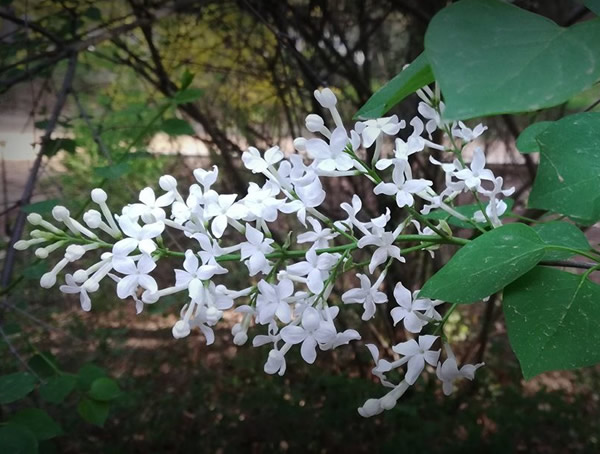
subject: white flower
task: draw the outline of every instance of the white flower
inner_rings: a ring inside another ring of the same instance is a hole
[[[268,167],[274,165],[283,159],[283,154],[277,145],[266,150],[263,158],[257,148],[253,147],[249,147],[249,149],[242,154],[242,160],[245,166],[254,173],[263,173],[267,171]]]
[[[453,390],[454,381],[461,378],[465,378],[469,380],[473,380],[476,370],[484,365],[484,363],[473,365],[468,364],[463,366],[459,370],[455,356],[451,349],[449,344],[444,344],[445,350],[447,354],[447,359],[442,363],[438,362],[436,370],[436,375],[442,382],[443,391],[446,396],[450,395]]]
[[[356,123],[355,129],[363,138],[363,145],[366,149],[370,147],[382,133],[391,136],[396,135],[400,130],[406,126],[406,122],[403,120],[399,122],[397,115],[391,115],[393,116],[379,118]]]
[[[71,294],[80,293],[80,302],[82,310],[87,311],[91,311],[91,300],[86,289],[84,288],[83,284],[79,285],[74,278],[72,274],[66,274],[65,279],[66,285],[61,285],[59,288],[60,291],[64,293]]]
[[[129,205],[127,214],[131,217],[140,216],[144,222],[149,223],[164,220],[166,216],[166,214],[163,208],[170,205],[174,202],[175,196],[173,192],[168,192],[157,198],[152,188],[146,187],[140,191],[139,197],[140,203]]]
[[[406,179],[405,175],[404,175],[399,172],[393,172],[392,178],[394,183],[390,183],[380,182],[374,189],[374,193],[378,195],[383,194],[391,196],[395,196],[397,205],[401,208],[405,206],[413,207],[414,203],[414,199],[413,194],[418,194],[433,184],[431,181],[423,179]]]
[[[227,270],[216,263],[199,265],[198,256],[191,250],[187,250],[185,253],[185,259],[183,263],[183,270],[179,269],[175,269],[176,281],[175,285],[188,287],[190,296],[194,299],[198,298],[198,292],[202,285],[201,281],[210,279],[216,274],[225,274]]]
[[[333,131],[329,144],[322,139],[318,138],[309,139],[306,143],[306,149],[310,156],[316,161],[317,169],[324,172],[343,171],[348,171],[354,167],[354,160],[345,150],[349,143],[355,151],[360,144],[360,139],[355,131],[351,132],[351,139],[348,138],[346,130],[339,127]]]
[[[219,266],[216,261],[216,258],[222,255],[228,254],[237,250],[241,247],[237,245],[226,247],[221,247],[218,242],[212,239],[207,235],[203,233],[196,233],[191,236],[196,240],[197,240],[201,248],[198,254],[203,264]]]
[[[280,192],[280,188],[274,183],[268,180],[262,188],[255,183],[249,183],[248,192],[241,202],[248,209],[248,213],[244,220],[249,221],[263,220],[267,222],[274,222],[278,216],[278,210],[285,204],[285,199],[277,199],[276,197]]]
[[[210,191],[211,200],[207,202],[205,209],[205,215],[210,218],[214,218],[211,225],[211,230],[215,237],[221,238],[228,224],[228,218],[235,220],[244,218],[247,214],[247,209],[240,203],[235,203],[235,199],[237,198],[237,194],[223,194],[217,195],[214,191]]]
[[[474,150],[472,162],[469,167],[458,171],[455,174],[456,177],[464,181],[469,190],[480,190],[482,180],[494,181],[495,178],[493,174],[489,169],[485,169],[486,160],[482,147],[478,147]]]
[[[468,128],[462,121],[458,121],[458,126],[452,130],[452,134],[456,137],[461,138],[465,142],[471,142],[480,136],[488,129],[487,126],[483,126],[481,123],[477,125],[472,129]]]
[[[428,104],[424,102],[420,102],[418,106],[418,111],[424,118],[428,120],[426,123],[425,128],[430,138],[432,133],[437,129],[444,126],[445,124],[441,119],[440,113],[444,111],[445,107],[444,103],[440,101],[438,107],[440,112]]]
[[[400,254],[401,250],[398,246],[394,245],[397,235],[395,232],[382,231],[384,229],[376,228],[373,233],[363,236],[358,242],[358,247],[362,249],[368,245],[372,245],[377,247],[371,258],[369,266],[369,272],[373,273],[376,267],[385,262],[390,256],[401,262],[405,262],[405,260]]]
[[[265,373],[273,375],[273,374],[277,373],[281,376],[283,376],[286,370],[286,362],[284,354],[276,349],[273,349],[269,352],[267,361],[264,366]]]
[[[376,304],[382,304],[388,301],[386,294],[378,290],[378,288],[381,283],[379,278],[372,287],[368,276],[361,274],[356,274],[360,281],[361,287],[346,291],[342,296],[342,301],[346,304],[353,304],[355,303],[362,304],[364,308],[362,319],[367,320],[371,319],[375,314],[376,308]]]
[[[315,308],[307,307],[302,314],[301,326],[292,326],[288,325],[281,330],[282,339],[286,342],[292,344],[297,344],[302,343],[301,350],[301,356],[307,363],[312,364],[316,358],[316,348],[318,344],[325,344],[332,341],[336,336],[336,330],[323,320],[320,313]]]
[[[289,302],[294,291],[294,286],[292,281],[288,279],[282,279],[278,284],[274,285],[270,284],[263,280],[258,283],[258,288],[259,292],[257,297],[256,308],[258,314],[257,319],[259,323],[264,324],[270,323],[276,315],[282,323],[289,323],[291,320],[291,311]]]
[[[129,258],[119,260],[114,263],[114,269],[126,276],[121,279],[117,285],[117,294],[120,299],[124,299],[134,294],[138,286],[142,287],[152,293],[158,291],[156,281],[149,274],[156,266],[155,262],[149,255],[143,254],[136,264],[133,259]]]
[[[324,282],[327,278],[330,270],[338,261],[339,255],[335,254],[325,253],[318,255],[315,249],[311,249],[305,253],[306,261],[299,262],[288,266],[287,270],[290,275],[301,276],[307,276],[307,285],[310,291],[318,295],[324,288]]]
[[[246,230],[245,234],[247,241],[242,243],[241,244],[241,256],[242,260],[248,259],[246,263],[250,276],[253,276],[260,272],[268,273],[271,268],[265,254],[273,253],[273,249],[270,245],[275,241],[265,237],[263,233],[246,223]]]
[[[436,366],[440,354],[440,350],[432,351],[431,347],[438,338],[438,336],[428,335],[421,335],[418,339],[418,344],[414,339],[392,346],[393,351],[408,358],[407,369],[405,377],[406,382],[410,385],[414,384],[423,370],[426,362],[432,366]]]
[[[329,228],[323,229],[320,223],[315,219],[310,216],[307,220],[313,226],[313,231],[300,234],[297,238],[297,242],[300,244],[305,243],[314,243],[310,248],[321,249],[329,247],[329,241],[338,235]]]
[[[440,318],[439,314],[435,310],[435,306],[443,302],[436,300],[435,302],[426,298],[418,298],[418,290],[411,295],[410,291],[403,286],[399,281],[394,288],[394,297],[399,306],[392,309],[390,313],[395,325],[402,320],[406,330],[412,333],[419,333],[426,324],[428,319],[432,319],[436,320]]]
[[[156,245],[153,239],[159,236],[163,231],[165,227],[164,223],[159,221],[141,226],[126,215],[121,215],[118,219],[119,226],[123,232],[128,237],[119,241],[114,245],[112,250],[114,255],[121,256],[126,256],[137,248],[144,254],[150,254],[156,250]]]
[[[379,351],[376,345],[372,344],[365,344],[371,354],[374,362],[375,362],[375,366],[371,371],[375,376],[379,378],[382,384],[387,387],[393,387],[393,384],[387,380],[385,373],[392,370],[392,363],[384,359],[379,359]]]

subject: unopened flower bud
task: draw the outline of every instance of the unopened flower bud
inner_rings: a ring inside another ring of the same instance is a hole
[[[71,245],[66,248],[65,254],[65,258],[70,262],[72,262],[78,260],[85,254],[86,250],[85,248],[79,245]]]
[[[316,114],[309,114],[306,118],[305,123],[308,130],[313,133],[318,132],[324,127],[324,121],[322,117]]]
[[[55,285],[56,281],[56,274],[52,273],[53,272],[48,272],[43,275],[40,280],[40,286],[44,288],[50,288]]]
[[[294,147],[298,152],[302,152],[306,151],[306,144],[307,140],[305,138],[301,137],[294,139],[293,143]]]
[[[100,204],[105,203],[107,199],[107,195],[105,191],[100,188],[96,188],[91,191],[91,197],[94,203]]]
[[[45,248],[40,248],[36,249],[34,254],[39,258],[41,259],[45,259],[48,257],[49,253],[49,251]]]
[[[248,336],[246,332],[240,332],[235,335],[233,340],[234,344],[239,346],[244,345],[247,341],[248,340]]]
[[[186,337],[190,334],[191,331],[189,323],[185,321],[181,320],[180,320],[175,323],[175,324],[172,329],[172,333],[174,337],[174,338],[178,339]]]
[[[359,414],[364,417],[370,417],[378,414],[383,411],[380,400],[372,398],[366,401],[363,406],[358,409]]]
[[[52,211],[52,215],[56,221],[62,222],[69,218],[70,214],[69,210],[66,207],[62,206],[55,206]]]
[[[27,216],[27,218],[28,222],[33,225],[39,225],[42,221],[43,219],[41,215],[37,213],[32,213]]]
[[[172,191],[176,189],[177,185],[177,181],[173,176],[169,175],[165,175],[160,177],[159,182],[159,186],[165,191]]]
[[[87,226],[93,229],[97,229],[100,225],[102,221],[101,215],[98,211],[94,210],[89,210],[83,214],[83,219]]]
[[[142,295],[142,300],[144,303],[151,304],[156,303],[159,299],[159,295],[155,292],[150,292],[149,290],[145,290]]]
[[[20,251],[25,250],[31,245],[31,243],[25,240],[20,240],[16,242],[13,247],[15,249]]]
[[[328,88],[324,88],[322,91],[316,90],[314,92],[315,99],[320,103],[323,108],[331,109],[334,108],[337,103],[337,99],[334,93]]]

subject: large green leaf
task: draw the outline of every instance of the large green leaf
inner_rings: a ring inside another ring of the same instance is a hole
[[[8,424],[0,428],[0,453],[21,454],[38,454],[38,443],[34,434],[29,430],[21,426],[14,424]]]
[[[600,113],[590,112],[568,116],[550,125],[537,138],[540,148],[540,163],[534,184],[529,199],[529,207],[548,210],[566,215],[581,223],[590,224],[600,219],[600,202],[598,188],[600,188]]]
[[[58,376],[50,377],[40,388],[40,395],[45,400],[52,403],[61,403],[74,389],[77,383],[76,377],[71,375],[56,375]]]
[[[529,126],[524,130],[520,134],[516,142],[516,146],[519,152],[523,154],[531,153],[535,152],[539,152],[539,144],[537,141],[537,137],[553,123],[550,121],[542,121],[540,122],[534,123]]]
[[[464,119],[494,114],[530,111],[560,104],[579,92],[591,86],[600,77],[600,20],[596,19],[563,28],[548,19],[498,0],[465,0],[455,3],[438,13],[429,24],[425,39],[425,52],[446,101],[445,115],[449,120]]]
[[[110,403],[106,402],[98,401],[84,397],[78,404],[77,410],[80,416],[86,421],[98,426],[102,427],[107,419],[110,407]]]
[[[584,5],[589,9],[595,13],[595,14],[600,15],[600,0],[585,0]]]
[[[115,399],[121,395],[122,393],[116,381],[113,379],[106,377],[100,377],[95,380],[92,384],[90,389],[89,396],[94,399],[100,401],[110,401]]]
[[[21,410],[9,418],[9,423],[24,427],[30,430],[35,436],[37,440],[41,441],[53,438],[63,433],[61,426],[43,410],[36,408],[30,408]]]
[[[454,303],[472,303],[480,300],[500,290],[536,265],[544,255],[544,244],[533,229],[523,224],[508,224],[483,234],[460,249],[444,267],[428,280],[420,292],[422,296]]]
[[[13,374],[5,375],[0,377],[0,404],[7,404],[18,400],[26,396],[35,388],[36,380],[31,374],[24,372],[11,373]]]
[[[425,55],[421,54],[409,65],[397,75],[382,87],[359,109],[354,118],[361,119],[377,118],[382,116],[390,110],[393,106],[397,104],[409,95],[426,85],[434,81],[433,73]]]
[[[540,237],[543,242],[551,245],[560,246],[586,251],[590,251],[590,245],[587,239],[581,230],[571,223],[558,221],[541,223],[533,227]],[[568,251],[554,250],[548,250],[544,256],[544,260],[556,260],[568,258],[576,254]]]
[[[503,304],[510,343],[518,358],[525,378],[530,378],[540,373],[551,370],[570,369],[592,365],[600,362],[600,331],[597,324],[600,319],[600,287],[582,276],[547,267],[537,267],[506,288],[504,294]]]

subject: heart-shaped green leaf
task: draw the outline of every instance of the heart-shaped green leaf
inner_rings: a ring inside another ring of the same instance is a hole
[[[549,125],[544,132],[537,136],[540,149],[540,164],[528,203],[529,207],[548,210],[566,215],[583,224],[590,224],[600,219],[600,199],[597,192],[600,187],[600,113],[589,112],[568,116]]]
[[[483,234],[460,249],[444,267],[428,280],[420,292],[422,296],[454,303],[472,303],[480,300],[500,290],[536,265],[544,255],[544,245],[535,231],[530,227],[524,224],[508,224]]]
[[[545,371],[576,368],[600,363],[600,331],[597,326],[600,315],[600,286],[578,275],[547,267],[536,267],[506,288],[504,294],[503,306],[510,343],[520,362],[523,373],[527,379]]]
[[[498,0],[464,0],[455,3],[438,13],[429,24],[425,39],[425,52],[436,79],[439,83],[446,102],[445,116],[450,120],[463,119],[495,114],[531,111],[559,104],[592,85],[600,76],[600,20],[596,19],[563,28],[548,19]]]

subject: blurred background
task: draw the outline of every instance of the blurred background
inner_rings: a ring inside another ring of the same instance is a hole
[[[136,317],[134,305],[117,299],[112,289],[94,294],[92,312],[82,312],[77,298],[39,288],[38,279],[49,268],[29,251],[17,254],[8,246],[26,234],[25,216],[31,212],[48,213],[58,202],[76,213],[87,204],[90,189],[103,184],[115,209],[136,200],[140,188],[156,185],[161,174],[175,175],[183,188],[193,181],[192,169],[218,164],[221,172],[220,191],[243,194],[252,177],[240,167],[240,155],[250,145],[263,149],[276,144],[291,154],[293,138],[307,134],[303,120],[309,112],[324,114],[311,93],[327,85],[336,92],[347,127],[355,111],[380,87],[422,52],[427,23],[448,1],[426,0],[0,0],[0,260],[1,273],[0,328],[0,373],[31,370],[43,378],[60,373],[75,374],[82,389],[54,403],[35,394],[2,407],[1,421],[22,407],[40,406],[62,426],[61,435],[39,443],[41,452],[219,452],[349,452],[599,452],[599,368],[544,374],[525,383],[507,339],[499,301],[465,307],[451,316],[449,333],[461,360],[486,363],[473,383],[466,382],[452,397],[445,398],[433,377],[419,382],[393,410],[365,421],[355,411],[366,399],[385,393],[370,373],[371,358],[363,343],[373,341],[385,347],[401,340],[385,310],[368,327],[360,343],[332,352],[320,352],[316,364],[309,368],[297,354],[290,354],[285,377],[265,375],[262,369],[268,350],[233,346],[230,329],[237,320],[234,314],[218,325],[216,343],[208,348],[198,333],[178,342],[170,333],[183,301],[165,298]],[[526,199],[537,166],[535,156],[518,154],[514,139],[530,123],[596,107],[600,92],[597,86],[565,104],[538,114],[487,118],[486,153],[492,169],[516,187],[514,210],[532,218],[539,214],[526,210]],[[121,393],[112,401],[102,428],[80,407],[87,382],[104,374],[117,380]],[[331,181],[323,211],[337,217],[340,203],[359,193],[374,214],[383,209],[367,180],[348,178]],[[441,250],[433,261],[426,253],[406,266],[393,267],[389,280],[416,289],[448,259],[449,251]],[[588,10],[575,1],[513,1],[564,26],[590,18]],[[416,114],[417,98],[413,95],[392,111],[408,121]],[[433,181],[443,179],[422,155],[415,162],[416,171]],[[342,325],[357,326],[360,314],[347,307],[340,316]],[[233,271],[228,279],[233,288],[244,287],[245,273]],[[159,287],[173,280],[168,267],[159,270]],[[297,226],[279,222],[273,229],[283,236]],[[182,239],[170,236],[166,243],[177,249]],[[344,291],[342,281],[334,300]]]

